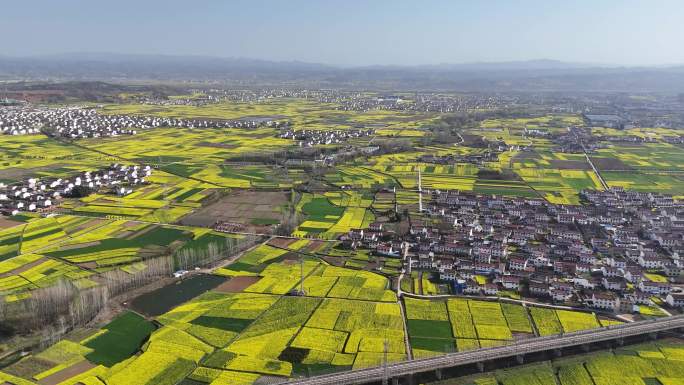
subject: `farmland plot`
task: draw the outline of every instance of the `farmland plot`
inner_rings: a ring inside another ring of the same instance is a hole
[[[444,301],[436,301],[413,299],[405,296],[404,301],[406,309],[407,327],[414,356],[419,357],[423,357],[456,350],[456,341],[452,332],[452,325],[449,321],[449,313],[447,309],[447,303]]]

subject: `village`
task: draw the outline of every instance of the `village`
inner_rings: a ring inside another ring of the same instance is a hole
[[[72,139],[111,137],[123,135],[135,135],[139,130],[168,127],[197,129],[208,128],[256,128],[261,126],[278,127],[287,125],[287,123],[268,119],[211,120],[129,115],[108,115],[100,113],[97,108],[77,106],[62,108],[39,107],[28,104],[18,107],[6,107],[0,108],[0,133],[10,135],[26,135],[44,133],[50,136]]]
[[[320,145],[337,144],[345,142],[350,139],[355,138],[361,138],[374,135],[375,131],[373,129],[361,130],[354,129],[352,130],[332,130],[328,131],[320,130],[295,130],[290,128],[282,129],[278,136],[279,138],[286,139],[290,139],[297,142],[300,147],[312,147],[316,145]]]
[[[353,230],[341,238],[347,248],[371,248],[376,255],[402,259],[405,275],[417,271],[432,275],[433,279],[449,284],[453,293],[467,295],[523,297],[565,305],[622,313],[637,313],[655,304],[679,308],[684,307],[684,282],[680,258],[684,253],[684,203],[664,194],[627,191],[620,188],[612,188],[606,191],[585,190],[581,194],[588,204],[579,206],[554,205],[539,199],[476,195],[461,191],[432,191],[419,219],[412,218],[410,229],[403,235],[389,229],[390,223],[374,223],[364,230]]]
[[[493,151],[487,150],[482,153],[475,153],[463,155],[450,154],[448,155],[437,155],[431,154],[419,156],[419,161],[424,163],[441,164],[449,164],[466,163],[478,165],[482,165],[488,162],[497,161],[500,151],[499,147]]]
[[[0,182],[0,214],[8,216],[14,216],[24,212],[48,213],[57,207],[60,200],[67,197],[83,197],[95,192],[99,192],[122,196],[132,194],[134,186],[145,184],[147,179],[152,173],[152,168],[148,165],[132,165],[132,166],[113,164],[106,168],[95,171],[87,171],[68,178],[54,178],[44,179],[32,178],[18,183],[6,185]]]

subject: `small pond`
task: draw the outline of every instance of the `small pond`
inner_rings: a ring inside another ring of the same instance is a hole
[[[133,299],[130,304],[131,308],[140,313],[148,316],[155,317],[165,313],[177,306],[194,298],[205,292],[213,289],[225,282],[228,278],[206,274],[201,274],[177,281],[148,293],[143,294]]]

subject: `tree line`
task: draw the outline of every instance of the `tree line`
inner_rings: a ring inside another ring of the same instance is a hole
[[[164,277],[169,277],[178,269],[190,270],[192,268],[212,265],[225,258],[235,255],[256,243],[260,239],[254,235],[238,239],[228,239],[224,242],[209,242],[205,247],[181,249],[173,254],[143,260],[146,266],[144,270],[129,272],[117,269],[99,274],[91,279],[97,282],[96,286],[85,288],[79,287],[71,280],[62,278],[53,285],[31,291],[27,297],[19,300],[8,301],[5,295],[0,296],[0,331],[5,339],[17,334],[26,335],[35,335],[40,338],[40,346],[50,346],[68,332],[93,320],[99,312],[106,308],[110,299],[124,293],[144,286]]]

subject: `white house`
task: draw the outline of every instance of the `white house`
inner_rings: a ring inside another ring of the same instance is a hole
[[[667,295],[665,302],[672,307],[684,307],[684,293],[671,293]]]
[[[604,309],[613,311],[619,308],[620,303],[619,298],[612,293],[608,292],[593,292],[591,299],[593,307],[600,309]]]

